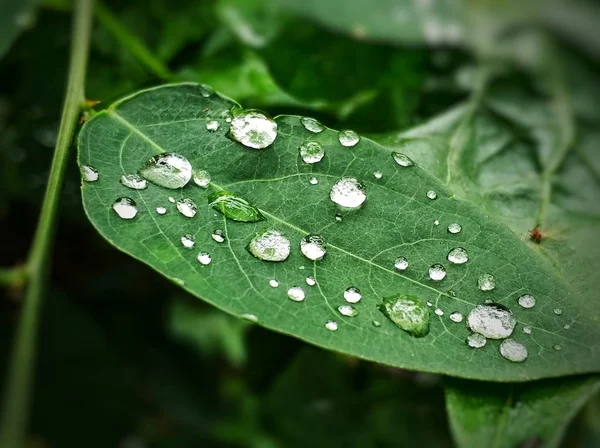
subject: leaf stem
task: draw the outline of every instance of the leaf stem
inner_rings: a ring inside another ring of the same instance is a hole
[[[85,77],[91,29],[92,25],[94,0],[78,0],[75,4],[71,45],[71,53],[67,85],[59,132],[43,203],[27,264],[29,283],[26,290],[21,318],[15,335],[4,397],[2,419],[0,423],[0,445],[4,448],[21,448],[25,440],[33,378],[39,319],[45,280],[48,273],[49,257],[51,252],[61,189],[69,153],[79,114],[84,103],[84,93]]]
[[[24,284],[26,280],[27,276],[27,267],[24,265],[20,265],[11,267],[4,268],[0,268],[0,285],[9,286],[19,286]]]

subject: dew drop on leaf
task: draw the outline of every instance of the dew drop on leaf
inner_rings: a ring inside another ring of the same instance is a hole
[[[528,309],[532,308],[536,305],[536,300],[533,296],[529,294],[527,294],[520,296],[517,300],[518,304],[522,307]]]
[[[219,229],[215,229],[211,235],[211,237],[215,242],[219,243],[223,243],[225,240],[225,234],[223,230]]]
[[[234,193],[223,191],[212,193],[208,198],[209,205],[220,212],[226,217],[235,221],[246,222],[255,222],[265,220],[264,216],[260,212],[257,208],[244,198]]]
[[[301,117],[301,122],[305,129],[309,131],[314,133],[318,133],[322,132],[325,128],[318,120],[308,117],[303,117],[302,119]]]
[[[436,227],[437,226],[440,224],[439,219],[438,221],[437,219],[433,221],[433,223]]]
[[[442,309],[438,308],[437,307],[434,311],[434,313],[438,316],[442,316],[444,315],[444,311]]]
[[[456,323],[459,323],[463,321],[463,316],[461,312],[455,311],[456,312],[452,312],[449,316],[450,320]]]
[[[249,313],[245,313],[240,316],[241,318],[250,322],[255,323],[259,322],[259,321],[258,317],[254,314]]]
[[[467,252],[464,248],[460,247],[458,247],[453,249],[448,253],[447,257],[448,261],[449,261],[454,264],[463,264],[467,262],[469,260]]]
[[[341,222],[343,221],[343,217],[340,213],[336,213],[335,218],[335,219],[337,222]]]
[[[344,298],[347,302],[352,303],[356,303],[358,302],[363,298],[359,289],[353,286],[347,288],[344,292]]]
[[[294,286],[294,287],[289,288],[287,292],[288,298],[296,302],[301,302],[305,300],[305,293],[303,289],[302,288],[298,286]]]
[[[325,154],[324,148],[319,142],[309,141],[302,144],[299,148],[299,152],[302,159],[305,163],[310,164],[314,164],[320,162],[323,158]]]
[[[290,247],[291,247],[289,239],[280,232],[272,229],[267,229],[257,234],[250,242],[247,247],[248,251],[257,258],[266,261],[278,262],[286,260],[290,254]]]
[[[176,153],[164,153],[153,157],[147,161],[145,165],[139,171],[140,175],[149,181],[161,187],[172,189],[178,189],[184,187],[190,180],[192,176],[192,167],[188,159],[181,155]]]
[[[462,226],[458,223],[452,223],[448,225],[447,230],[449,233],[454,234],[460,233],[462,229]]]
[[[188,218],[192,218],[196,215],[197,211],[197,206],[194,201],[189,198],[185,198],[178,201],[176,205],[177,210],[184,216]]]
[[[157,207],[156,208],[156,213],[160,215],[164,215],[167,211],[168,210],[164,207],[161,206]]]
[[[569,324],[565,324],[563,327],[563,329],[567,330],[570,329],[570,325]]]
[[[312,185],[317,185],[319,182],[317,178],[316,177],[312,177],[309,179],[309,183]]]
[[[206,252],[201,252],[197,255],[197,259],[201,265],[208,265],[211,263],[212,259],[210,255]]]
[[[207,98],[213,95],[214,93],[214,89],[210,86],[205,84],[201,84],[199,87],[200,92],[203,97],[206,98]]]
[[[415,296],[398,294],[384,299],[383,303],[378,307],[381,312],[398,327],[415,337],[423,337],[429,333],[430,319],[428,308],[422,300]]]
[[[403,256],[399,257],[395,260],[394,266],[396,270],[403,271],[407,269],[409,265],[407,258]]]
[[[482,291],[489,291],[494,289],[496,285],[494,276],[488,273],[479,276],[478,281],[478,288]]]
[[[198,186],[202,188],[207,188],[209,185],[211,180],[211,176],[209,172],[205,170],[198,170],[193,173],[193,182]]]
[[[211,120],[206,123],[206,129],[209,131],[213,132],[218,130],[220,126],[220,123],[216,120]]]
[[[414,163],[409,157],[404,154],[398,152],[394,152],[393,151],[392,156],[395,162],[399,165],[403,167],[409,167],[414,165]]]
[[[532,330],[530,326],[524,326],[523,328],[523,332],[526,334],[531,334],[532,332]]]
[[[429,198],[431,200],[435,200],[437,197],[437,193],[433,190],[429,190],[426,194],[427,198]]]
[[[443,265],[439,264],[434,264],[429,268],[428,273],[431,280],[435,281],[439,281],[443,280],[446,276],[446,271]]]
[[[168,201],[171,203],[175,203],[176,201],[174,197],[168,197]]]
[[[506,359],[512,362],[522,362],[526,360],[528,355],[527,348],[522,344],[510,338],[503,340],[500,345],[499,350],[501,355]]]
[[[352,147],[356,145],[360,141],[360,137],[355,131],[349,130],[343,130],[338,132],[338,139],[341,145],[345,147]]]
[[[552,311],[557,315],[562,315],[563,311],[563,310],[559,308],[556,308]]]
[[[562,346],[558,344],[555,344],[553,347],[555,351],[559,351],[562,350]]]
[[[186,248],[192,248],[195,244],[195,240],[193,235],[189,234],[185,234],[180,238],[182,245]]]
[[[338,312],[342,315],[348,317],[354,317],[358,315],[360,313],[351,305],[340,305],[338,308]]]
[[[247,147],[255,149],[264,149],[273,143],[277,136],[277,124],[274,120],[264,113],[256,110],[244,110],[240,112],[235,112],[231,122],[230,133],[231,137],[236,141]]]
[[[137,214],[138,210],[135,202],[133,199],[126,197],[121,197],[114,202],[112,207],[119,217],[123,219],[133,219]]]
[[[467,344],[469,347],[478,349],[483,347],[487,344],[487,340],[483,335],[476,333],[471,333],[467,338]]]
[[[373,320],[372,323],[373,326],[377,328],[381,327],[381,323],[379,321],[375,320]]]
[[[361,206],[367,200],[366,189],[357,179],[350,177],[344,177],[335,182],[330,191],[330,197],[331,201],[342,207],[349,209],[355,209]]]
[[[322,260],[326,253],[326,247],[324,241],[322,237],[318,235],[307,235],[301,239],[300,244],[300,249],[303,255],[310,260],[315,261]]]
[[[312,286],[314,286],[316,284],[316,280],[311,276],[310,276],[305,279],[307,285]]]
[[[80,172],[83,180],[87,182],[94,182],[98,180],[99,176],[99,174],[97,170],[91,166],[87,165],[81,165],[80,168]]]
[[[337,331],[338,327],[338,326],[337,322],[329,320],[329,321],[326,322],[325,327],[327,330],[332,331]]]
[[[516,324],[516,320],[510,310],[503,306],[498,304],[486,304],[482,305],[478,305],[471,311],[467,317],[467,326],[472,332],[480,334],[489,339],[503,339],[508,337],[512,334]]]
[[[276,280],[274,279],[272,279],[269,281],[269,285],[273,288],[277,288],[279,286],[279,282]]]
[[[147,188],[147,181],[140,176],[136,174],[129,174],[127,175],[122,175],[120,179],[120,183],[126,187],[136,190],[142,190]]]
[[[381,179],[383,177],[383,173],[380,171],[375,171],[373,174],[376,179]]]

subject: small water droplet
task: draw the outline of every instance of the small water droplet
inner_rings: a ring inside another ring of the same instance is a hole
[[[196,215],[197,211],[197,207],[194,201],[189,198],[185,198],[178,201],[176,205],[177,210],[183,215],[188,218],[192,218]]]
[[[456,323],[459,323],[463,321],[463,316],[461,312],[455,311],[456,312],[452,312],[449,316],[450,320]]]
[[[211,235],[211,237],[215,242],[219,243],[223,243],[225,240],[225,234],[223,230],[219,229],[215,229]]]
[[[352,147],[356,145],[360,141],[360,137],[355,131],[349,130],[343,130],[338,133],[338,139],[341,145],[345,147]]]
[[[140,176],[136,174],[129,174],[127,175],[122,175],[120,179],[120,183],[126,187],[136,190],[142,190],[147,188],[147,181]]]
[[[487,341],[485,337],[480,334],[476,333],[471,333],[467,338],[467,344],[469,347],[477,349],[482,348],[486,345]]]
[[[467,326],[472,332],[480,334],[489,339],[503,339],[508,337],[512,334],[516,324],[516,320],[510,310],[503,306],[498,304],[491,304],[487,305],[478,305],[471,311],[467,317]]]
[[[310,141],[302,144],[299,148],[299,152],[302,159],[305,163],[310,164],[314,164],[320,162],[323,158],[325,154],[325,151],[323,147],[319,142]]]
[[[274,279],[272,279],[269,281],[269,285],[273,288],[277,288],[279,286],[279,282],[276,280]]]
[[[338,327],[338,326],[337,322],[329,320],[325,325],[325,328],[330,331],[337,331]]]
[[[355,209],[361,206],[367,200],[366,189],[363,184],[358,181],[357,179],[349,177],[344,177],[335,182],[331,189],[330,196],[331,201],[342,207],[350,209]]]
[[[375,171],[373,174],[376,179],[381,179],[383,175],[384,174],[380,171]]]
[[[432,307],[433,305],[433,303],[429,301],[426,302],[426,303],[428,307]]]
[[[414,163],[409,157],[404,154],[398,152],[394,152],[393,151],[392,156],[395,162],[399,165],[403,167],[409,167],[414,165]]]
[[[524,308],[529,309],[534,307],[536,303],[536,299],[531,295],[530,294],[526,294],[521,296],[517,299],[518,304]]]
[[[422,337],[428,334],[430,322],[429,311],[423,301],[417,297],[413,296],[399,294],[384,299],[383,303],[377,308],[397,326],[411,335],[415,337]]]
[[[407,269],[409,265],[409,263],[406,257],[400,256],[402,257],[398,257],[395,261],[394,266],[396,270],[403,271]]]
[[[381,327],[381,323],[379,321],[375,320],[373,320],[372,323],[373,326],[377,328]]]
[[[446,271],[443,265],[439,264],[435,264],[430,267],[428,271],[430,279],[434,281],[439,281],[443,280],[446,276]]]
[[[211,176],[209,172],[205,170],[198,170],[194,172],[193,177],[193,182],[198,186],[202,188],[207,188],[209,185],[211,180]]]
[[[281,232],[270,229],[268,230],[264,230],[256,235],[250,242],[247,247],[248,251],[257,258],[266,261],[280,262],[285,260],[289,257],[291,245],[289,239],[284,236]]]
[[[167,211],[168,210],[164,207],[158,206],[160,207],[156,207],[156,213],[160,215],[164,215]]]
[[[496,285],[495,281],[495,277],[492,275],[487,273],[479,276],[478,281],[478,288],[482,291],[489,291],[494,289]]]
[[[316,285],[316,280],[311,276],[310,276],[305,279],[307,285],[312,286]]]
[[[363,298],[359,289],[353,286],[352,287],[348,287],[344,292],[344,298],[347,302],[352,303],[356,303],[358,302]]]
[[[99,177],[99,173],[98,172],[94,167],[87,165],[81,165],[80,168],[80,172],[83,180],[87,182],[93,182],[97,181]]]
[[[460,247],[458,247],[453,249],[448,253],[447,257],[448,261],[449,261],[454,264],[463,264],[467,262],[469,260],[467,252],[464,248]]]
[[[437,219],[433,221],[433,223],[436,227],[437,226],[440,224],[439,219],[438,221]]]
[[[200,92],[203,97],[206,98],[207,98],[213,95],[214,93],[214,89],[210,86],[205,84],[201,84],[199,87]]]
[[[563,327],[563,329],[567,330],[570,329],[570,325],[569,324],[565,324]]]
[[[562,315],[563,311],[563,310],[559,308],[556,308],[553,310],[556,315]]]
[[[437,197],[437,193],[433,190],[429,190],[426,194],[427,198],[429,198],[431,200],[435,200]]]
[[[135,202],[131,198],[125,197],[121,197],[114,202],[112,207],[119,217],[123,219],[133,219],[137,214],[138,210]]]
[[[559,351],[562,350],[562,346],[558,344],[555,344],[553,347],[555,351]]]
[[[168,197],[168,201],[171,203],[175,203],[176,201],[174,197]]]
[[[312,185],[317,185],[319,182],[317,178],[316,177],[312,177],[309,179],[309,183]]]
[[[300,249],[303,255],[310,260],[315,261],[322,260],[326,253],[326,247],[324,241],[322,237],[318,235],[307,235],[301,239],[300,244]]]
[[[510,338],[503,340],[500,345],[499,350],[501,355],[506,359],[512,362],[523,362],[527,359],[528,353],[527,348],[522,344]]]
[[[164,153],[153,157],[146,162],[145,166],[141,168],[139,172],[141,176],[159,186],[171,189],[178,189],[184,187],[190,180],[192,176],[192,167],[188,159],[181,155],[176,153]]]
[[[287,292],[288,298],[296,302],[301,302],[305,300],[305,293],[302,288],[298,286],[294,286],[294,287],[289,288]]]
[[[340,213],[336,213],[335,218],[335,219],[337,222],[341,222],[343,221],[343,217]]]
[[[526,334],[531,334],[532,332],[532,328],[529,326],[524,326],[523,328],[523,332]]]
[[[245,110],[235,113],[231,122],[230,133],[231,137],[236,141],[247,147],[255,149],[264,149],[273,143],[277,136],[277,123],[267,115],[262,112],[254,110]]]
[[[212,132],[216,131],[219,129],[220,125],[220,123],[216,120],[211,120],[206,123],[206,129]]]
[[[344,316],[349,317],[354,317],[358,315],[360,313],[353,306],[349,305],[342,305],[338,307],[338,309],[339,313]]]
[[[447,291],[448,295],[453,296],[451,297],[456,297],[456,294],[454,290],[451,289]]]
[[[206,252],[200,252],[197,257],[197,260],[203,265],[208,265],[211,263],[212,259],[210,255]]]
[[[302,117],[300,120],[301,122],[305,128],[307,130],[314,133],[318,133],[322,132],[325,128],[320,122],[313,118],[307,117]]]
[[[452,223],[448,225],[447,230],[449,233],[454,234],[460,233],[462,229],[462,226],[458,223]]]
[[[239,316],[243,319],[249,321],[253,323],[257,323],[259,320],[257,316],[254,314],[246,313]]]
[[[186,248],[191,248],[195,245],[195,241],[194,236],[190,234],[186,234],[181,237],[181,241],[182,245]]]
[[[444,315],[444,311],[442,309],[438,308],[437,307],[434,311],[434,313],[438,316],[442,316]]]
[[[265,220],[265,218],[257,208],[244,198],[234,193],[223,191],[219,191],[209,195],[208,199],[209,205],[221,213],[226,217],[235,221],[246,222],[255,222]]]

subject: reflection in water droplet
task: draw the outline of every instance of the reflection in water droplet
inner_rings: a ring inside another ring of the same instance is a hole
[[[305,300],[305,293],[302,288],[298,286],[294,286],[294,287],[289,288],[287,292],[288,298],[296,302],[301,302]]]
[[[182,245],[186,248],[191,248],[193,247],[195,243],[193,235],[189,234],[187,234],[181,237],[181,241]]]
[[[347,147],[353,147],[358,143],[360,139],[359,135],[355,132],[351,130],[343,130],[338,133],[338,139],[342,146]]]
[[[360,313],[353,306],[349,305],[342,305],[338,307],[338,309],[339,313],[344,316],[349,317],[354,317],[358,315]]]
[[[467,262],[469,260],[467,252],[464,248],[458,247],[453,249],[448,253],[447,257],[448,261],[449,261],[454,264],[463,264]]]
[[[160,215],[164,215],[167,211],[168,210],[164,207],[158,206],[160,207],[156,207],[156,213]]]
[[[197,257],[197,260],[203,265],[208,265],[211,263],[212,259],[210,255],[206,252],[200,252]]]
[[[257,258],[266,261],[280,262],[285,260],[289,257],[291,244],[289,240],[281,232],[270,229],[261,232],[256,235],[247,246],[248,251]]]
[[[430,279],[434,281],[438,281],[443,280],[446,276],[446,271],[443,265],[439,264],[435,264],[430,267],[428,271]]]
[[[264,149],[273,143],[277,136],[277,123],[265,114],[255,110],[246,110],[236,114],[232,120],[230,130],[231,137],[236,141],[247,147],[255,149]]]
[[[408,261],[406,257],[400,256],[402,257],[398,257],[395,261],[394,266],[396,270],[402,271],[407,269],[409,265]]]
[[[276,280],[274,279],[272,279],[269,281],[269,285],[273,288],[277,288],[279,286],[279,282]]]
[[[325,128],[320,122],[315,119],[308,117],[302,117],[300,120],[304,127],[309,131],[314,133],[318,133],[322,132]]]
[[[138,190],[147,189],[147,181],[140,176],[136,174],[130,174],[128,175],[122,175],[120,179],[120,183],[125,186],[132,189]]]
[[[207,98],[213,95],[214,93],[214,89],[210,86],[205,84],[201,84],[199,87],[200,92],[203,97]]]
[[[528,355],[527,348],[522,344],[510,338],[503,340],[499,347],[500,353],[505,359],[514,362],[522,362],[526,360]]]
[[[496,285],[494,276],[490,274],[486,273],[479,276],[478,281],[478,288],[483,291],[489,291],[494,289]]]
[[[444,315],[444,311],[442,309],[438,308],[437,307],[434,311],[434,313],[438,316],[442,316]]]
[[[490,339],[503,339],[508,337],[512,334],[516,324],[516,320],[510,310],[503,306],[498,304],[491,304],[487,305],[478,305],[471,311],[467,317],[467,325],[472,332],[480,334]]]
[[[429,190],[426,194],[427,198],[429,198],[431,200],[435,200],[437,197],[437,193],[433,190]]]
[[[338,326],[337,322],[329,320],[325,325],[325,328],[330,331],[336,331],[338,328]]]
[[[192,218],[196,215],[197,211],[197,207],[194,201],[188,198],[185,198],[178,201],[176,205],[177,210],[183,215],[188,218]]]
[[[211,237],[215,242],[219,243],[223,243],[225,240],[225,234],[223,230],[219,229],[215,229],[211,235]]]
[[[526,334],[531,334],[532,332],[532,330],[530,326],[524,326],[523,328],[523,332]]]
[[[192,167],[189,161],[182,155],[175,153],[164,153],[153,157],[146,162],[145,166],[140,169],[139,173],[146,179],[162,187],[172,189],[178,189],[183,187],[188,183],[192,176]]]
[[[221,213],[226,217],[235,221],[246,222],[255,222],[265,220],[265,218],[257,208],[247,200],[241,196],[227,191],[219,191],[209,195],[208,199],[209,205]]]
[[[343,207],[350,209],[355,209],[361,206],[367,200],[366,189],[357,179],[349,177],[344,177],[335,182],[330,191],[330,200]]]
[[[519,305],[523,307],[524,308],[529,309],[534,307],[536,303],[536,299],[531,295],[530,294],[527,294],[520,296],[517,301]]]
[[[469,347],[478,349],[483,347],[487,344],[487,339],[483,336],[481,334],[475,333],[471,333],[467,338],[467,344]]]
[[[119,217],[123,219],[132,219],[136,216],[138,211],[135,202],[131,198],[125,197],[121,197],[114,202],[112,207]]]
[[[209,185],[211,180],[211,176],[209,172],[205,170],[198,170],[194,172],[193,176],[193,180],[196,185],[202,188],[207,188]]]
[[[305,279],[307,285],[312,286],[314,286],[316,284],[316,280],[311,276],[310,276]]]
[[[307,235],[301,239],[300,245],[300,249],[303,255],[310,260],[317,261],[322,260],[326,253],[326,249],[324,241],[322,237],[318,235]]]
[[[94,182],[98,180],[99,176],[98,171],[94,168],[92,166],[86,165],[81,165],[80,168],[80,172],[83,180],[87,182]]]
[[[455,311],[456,312],[452,312],[449,316],[450,320],[456,323],[459,323],[463,321],[463,316],[461,312]]]
[[[562,349],[561,345],[557,344],[556,344],[553,346],[554,350],[558,351],[562,350]]]
[[[211,120],[206,123],[206,129],[212,132],[219,130],[220,124],[218,121],[214,120]]]
[[[384,174],[380,171],[375,171],[373,174],[376,179],[381,179],[383,175]]]
[[[401,153],[397,152],[392,152],[392,156],[395,162],[399,165],[403,167],[407,167],[415,165],[414,164],[414,162],[407,156]]]
[[[373,326],[377,328],[380,327],[381,327],[381,323],[379,321],[375,320],[373,320],[372,323]]]
[[[462,227],[460,224],[456,223],[452,223],[448,225],[447,231],[452,234],[456,234],[461,232],[462,228]]]
[[[316,177],[312,177],[309,179],[309,183],[312,185],[315,185],[319,183],[318,179]]]
[[[347,302],[351,303],[355,303],[359,302],[362,298],[362,296],[359,289],[353,286],[348,288],[344,291],[344,298]]]
[[[429,311],[423,301],[417,297],[413,296],[399,294],[384,299],[383,303],[378,307],[380,311],[401,329],[416,337],[422,337],[428,334],[430,322]]]
[[[300,155],[303,161],[308,164],[314,164],[320,162],[323,158],[325,154],[325,150],[319,142],[310,141],[302,144],[299,148]]]
[[[559,308],[556,308],[553,310],[556,315],[562,315],[563,311],[563,310]]]
[[[242,314],[240,317],[245,320],[249,321],[253,323],[257,323],[259,320],[257,316],[253,314],[247,313],[246,314]]]

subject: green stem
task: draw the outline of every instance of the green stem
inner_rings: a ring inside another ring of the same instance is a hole
[[[109,9],[99,2],[96,6],[96,16],[100,25],[131,53],[137,60],[158,77],[164,80],[170,80],[173,76],[169,69],[163,62],[156,58],[152,52],[147,49],[141,41],[127,30],[112,13]]]
[[[27,277],[27,270],[26,266],[21,265],[8,268],[0,268],[0,285],[9,286],[16,286],[23,285]]]
[[[93,14],[93,0],[79,0],[75,4],[68,79],[59,132],[41,212],[27,263],[29,278],[20,321],[15,336],[4,398],[2,419],[0,423],[0,446],[4,448],[20,448],[24,444],[28,419],[37,341],[38,325],[45,281],[48,273],[49,257],[51,252],[61,190],[70,148],[84,99],[85,76]]]

